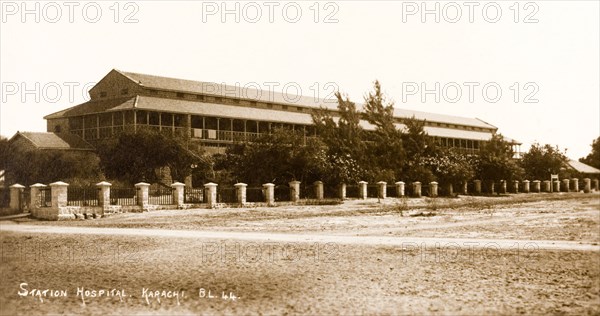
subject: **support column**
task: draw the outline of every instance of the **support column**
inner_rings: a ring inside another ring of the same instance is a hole
[[[324,193],[323,182],[321,181],[316,181],[312,184],[314,185],[316,199],[318,200],[322,200],[324,197]]]
[[[38,183],[37,183],[30,186],[30,209],[44,207],[47,205],[43,205],[41,193],[41,189],[47,187],[46,185]]]
[[[236,188],[236,201],[242,206],[246,204],[246,194],[247,184],[243,183],[238,183],[233,186]]]
[[[397,197],[401,197],[405,196],[405,183],[401,181],[395,182],[396,188]]]
[[[479,195],[479,193],[480,195],[482,191],[481,184],[481,180],[474,180],[474,188],[475,194]]]
[[[363,200],[367,199],[367,184],[369,184],[365,181],[361,181],[358,183],[359,189],[359,199],[363,199]]]
[[[579,180],[577,178],[573,178],[571,181],[571,182],[573,189],[574,192],[579,192]]]
[[[290,200],[293,202],[298,202],[300,199],[300,186],[301,182],[299,181],[294,181],[296,180],[289,182],[290,194]]]
[[[589,178],[585,178],[583,179],[584,185],[584,193],[591,193],[591,180]]]
[[[387,194],[387,182],[383,181],[381,181],[377,183],[378,185],[378,197],[381,199],[385,199]]]
[[[208,208],[215,208],[217,203],[217,186],[219,185],[214,183],[210,182],[204,185],[205,189],[204,196],[205,194],[205,198]]]
[[[489,184],[488,193],[491,194],[495,194],[495,182],[493,181],[488,182]]]
[[[530,191],[530,182],[529,180],[525,180],[523,181],[523,185],[522,189],[523,193],[529,193]]]
[[[541,184],[540,186],[541,181],[539,180],[534,180],[533,182],[532,180],[533,186],[532,192],[539,193],[541,192]]]
[[[412,183],[413,191],[413,196],[417,197],[421,197],[421,182],[417,181]]]
[[[64,207],[67,206],[68,197],[67,196],[67,189],[69,184],[66,183],[61,181],[59,181],[50,184],[51,190],[52,204],[52,208],[57,209],[60,207]]]
[[[9,187],[10,189],[10,200],[9,205],[10,209],[15,210],[19,210],[21,207],[21,196],[25,186],[18,184],[14,184]]]
[[[346,184],[344,183],[340,183],[339,186],[339,196],[341,200],[345,200],[346,198]]]
[[[137,201],[138,205],[142,207],[143,208],[148,206],[149,202],[149,190],[150,184],[144,182],[140,182],[140,183],[135,184]]]
[[[103,181],[96,184],[98,188],[98,205],[102,207],[105,207],[110,206],[110,188],[112,184],[105,181]]]
[[[554,180],[553,186],[554,184],[553,191],[557,193],[560,192],[560,181],[556,180],[555,182]]]
[[[184,193],[185,183],[176,182],[172,184],[171,183],[171,188],[173,188],[172,195],[173,193],[173,204],[177,205],[178,207],[182,207],[184,204]]]
[[[519,181],[517,180],[513,180],[513,193],[518,194],[519,192]]]
[[[468,195],[468,182],[466,181],[465,180],[462,184],[462,190],[461,194],[466,195]]]
[[[265,200],[268,206],[274,206],[275,204],[274,193],[274,189],[275,185],[272,183],[266,183],[268,184],[263,184],[263,186],[265,194]]]
[[[438,195],[438,183],[434,181],[429,183],[429,197],[437,197]]]

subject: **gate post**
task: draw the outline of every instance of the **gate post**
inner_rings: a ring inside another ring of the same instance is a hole
[[[403,197],[405,194],[405,183],[401,181],[395,182],[396,188],[397,197]]]
[[[242,206],[246,204],[246,194],[247,184],[245,183],[238,183],[233,186],[236,188],[236,201]]]
[[[21,194],[24,190],[25,186],[21,185],[17,183],[10,186],[10,197],[9,208],[15,210],[20,210],[21,208]]]
[[[184,193],[185,183],[176,182],[170,185],[173,189],[173,193],[172,191],[173,197],[173,204],[177,205],[178,207],[182,207],[184,204]]]
[[[110,188],[112,184],[105,181],[103,181],[96,184],[99,190],[98,197],[98,205],[104,208],[110,205]]]
[[[290,194],[290,198],[291,202],[298,202],[300,199],[300,186],[301,182],[299,181],[294,180],[294,181],[289,182]]]

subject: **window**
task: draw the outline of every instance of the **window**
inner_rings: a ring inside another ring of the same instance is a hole
[[[107,96],[107,93],[105,91],[101,91],[103,92],[100,92],[100,97],[103,98]]]
[[[121,94],[123,95],[127,95],[129,92],[127,88],[125,88],[121,90]]]
[[[61,131],[61,127],[60,125],[56,125],[55,127],[54,125],[54,132],[56,133],[60,133]]]

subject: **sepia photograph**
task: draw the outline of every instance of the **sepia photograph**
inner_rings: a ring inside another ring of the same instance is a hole
[[[600,0],[478,1],[312,0],[280,1],[110,0],[76,1],[0,1],[0,315],[600,315]]]

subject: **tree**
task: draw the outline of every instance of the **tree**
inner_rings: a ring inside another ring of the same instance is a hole
[[[600,169],[600,135],[599,137],[595,139],[591,145],[592,149],[590,153],[585,157],[580,158],[579,161],[587,164],[596,168]]]
[[[368,151],[370,155],[370,169],[375,170],[371,174],[376,177],[370,180],[382,180],[393,181],[400,178],[402,174],[402,167],[405,157],[405,152],[403,146],[403,141],[402,132],[396,127],[395,123],[393,102],[387,100],[386,96],[381,90],[381,86],[379,82],[375,80],[373,91],[368,93],[365,99],[365,117],[369,123],[373,124],[376,128],[368,144]],[[395,178],[393,179],[382,179],[382,175]]]
[[[435,144],[428,135],[424,128],[425,124],[425,120],[417,120],[414,116],[403,120],[405,127],[402,136],[403,146],[405,153],[406,159],[402,166],[405,179],[413,181],[420,181],[426,183],[435,180],[435,176],[432,171],[432,166],[428,163],[426,158],[441,155],[437,151]]]
[[[318,180],[322,180],[325,157],[325,146],[318,140],[308,142],[304,145],[304,136],[300,132],[282,128],[273,129],[272,134],[264,134],[251,143],[243,143],[235,145],[227,150],[225,159],[221,162],[218,169],[230,170],[233,182],[245,182],[252,185],[260,185],[265,183],[286,184],[290,181],[297,180],[307,183]]]
[[[526,177],[530,179],[549,179],[551,174],[558,174],[567,161],[566,155],[557,147],[559,146],[554,147],[548,144],[542,146],[538,143],[534,143],[527,153],[523,154],[520,164],[523,169],[524,169]]]
[[[346,183],[359,181],[365,174],[365,166],[370,162],[367,153],[365,142],[365,133],[360,124],[361,114],[357,109],[355,103],[351,101],[347,96],[343,97],[339,92],[336,95],[338,102],[338,109],[339,117],[336,122],[329,111],[322,109],[317,110],[312,113],[312,118],[316,128],[319,138],[325,146],[325,155],[320,158],[324,158],[323,163],[323,175],[322,181],[333,183],[338,183],[342,182]]]
[[[458,152],[451,148],[440,150],[434,155],[424,158],[425,164],[430,167],[432,172],[438,181],[451,185],[457,183],[463,183],[473,178],[475,171],[473,165],[473,160],[471,156]]]
[[[38,182],[46,184],[58,181],[65,181],[73,185],[95,183],[103,177],[99,165],[99,159],[93,152],[81,151],[51,150],[45,150],[29,149],[11,146],[8,151],[6,162],[6,183],[19,183],[27,186]]]
[[[142,130],[135,132],[125,132],[115,139],[106,140],[97,147],[102,169],[108,178],[120,180],[132,184],[142,181],[154,183],[161,180],[156,171],[162,168],[169,167],[172,179],[182,181],[186,176],[191,174],[192,165],[201,163],[200,154],[190,150],[184,140],[170,135],[166,135],[157,131]]]
[[[477,162],[476,171],[476,176],[483,180],[492,181],[509,180],[522,178],[523,170],[513,158],[514,153],[511,144],[503,139],[505,138],[500,134],[494,134],[491,139],[483,144],[480,149],[480,154]]]

